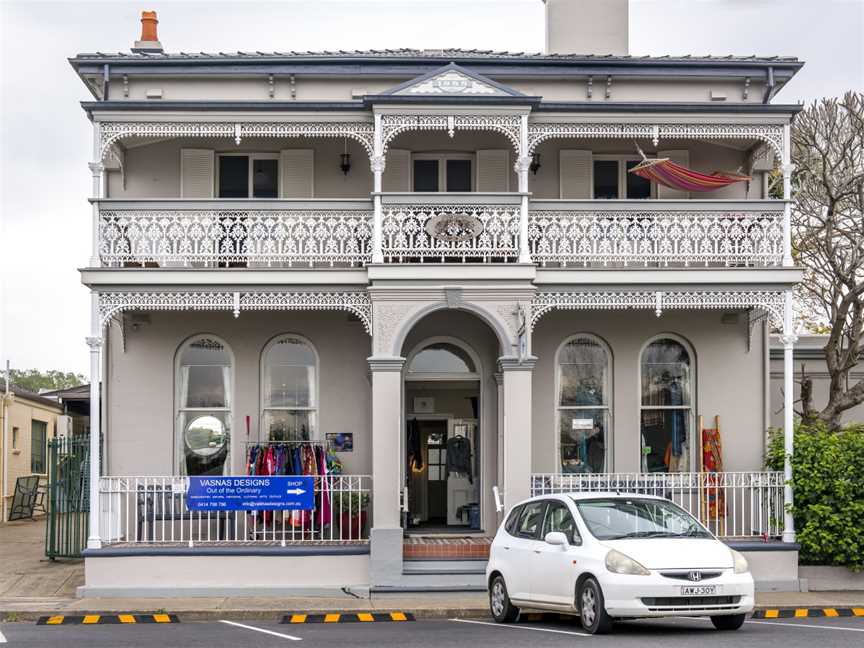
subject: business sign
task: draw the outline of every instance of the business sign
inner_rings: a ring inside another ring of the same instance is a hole
[[[247,510],[310,510],[314,508],[314,485],[312,476],[226,476],[224,477],[189,477],[189,485],[186,495],[186,507],[192,511]]]

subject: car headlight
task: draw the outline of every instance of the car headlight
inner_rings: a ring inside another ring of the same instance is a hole
[[[734,571],[735,574],[743,574],[749,572],[749,566],[748,562],[744,556],[739,552],[735,550],[730,550],[732,554],[733,559]]]
[[[606,556],[605,562],[607,569],[611,572],[619,574],[636,575],[650,575],[650,571],[636,561],[622,553],[613,549],[608,552]]]

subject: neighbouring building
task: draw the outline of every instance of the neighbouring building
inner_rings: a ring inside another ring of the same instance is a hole
[[[790,123],[801,107],[771,102],[803,64],[793,57],[629,56],[627,0],[547,0],[547,53],[531,54],[458,49],[333,52],[167,53],[157,39],[155,15],[145,11],[141,38],[130,53],[79,54],[69,61],[94,98],[81,104],[93,127],[92,256],[80,276],[92,295],[90,422],[105,441],[92,434],[91,524],[84,594],[264,593],[349,588],[382,591],[483,586],[482,559],[506,507],[525,497],[553,490],[636,489],[670,496],[751,555],[762,588],[796,588],[797,553],[783,474],[761,472],[765,431],[771,421],[767,361],[770,330],[785,332],[785,358],[792,354],[791,289],[802,275],[792,263],[788,201],[769,198],[770,171],[778,166],[789,197]],[[314,474],[316,508],[310,512],[189,512],[185,498],[188,475]],[[713,430],[717,416],[723,437],[722,473],[702,475],[700,420]],[[481,559],[468,575],[424,558]]]
[[[2,521],[8,521],[18,477],[39,476],[43,482],[47,481],[48,469],[48,443],[57,433],[58,427],[66,424],[62,407],[54,400],[10,384],[8,394],[0,385],[0,474],[2,478]]]

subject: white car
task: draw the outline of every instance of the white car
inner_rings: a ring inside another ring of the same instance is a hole
[[[745,558],[718,540],[693,517],[669,500],[646,495],[610,493],[577,493],[536,496],[513,507],[493,540],[486,572],[492,616],[501,624],[515,621],[521,607],[579,614],[583,626],[590,634],[610,632],[613,619],[677,616],[708,616],[718,630],[737,630],[754,607],[754,583]]]

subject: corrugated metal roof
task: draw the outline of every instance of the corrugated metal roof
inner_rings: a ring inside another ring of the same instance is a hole
[[[306,59],[310,58],[339,60],[354,59],[459,59],[528,61],[609,62],[634,63],[644,62],[661,63],[718,63],[795,64],[800,62],[797,58],[777,56],[763,57],[754,55],[746,56],[714,56],[710,55],[658,56],[626,56],[583,54],[551,54],[451,48],[445,49],[421,49],[402,48],[398,49],[369,50],[241,52],[128,52],[106,53],[100,52],[79,54],[71,61],[119,59],[125,60],[172,61],[244,59],[257,60]]]

